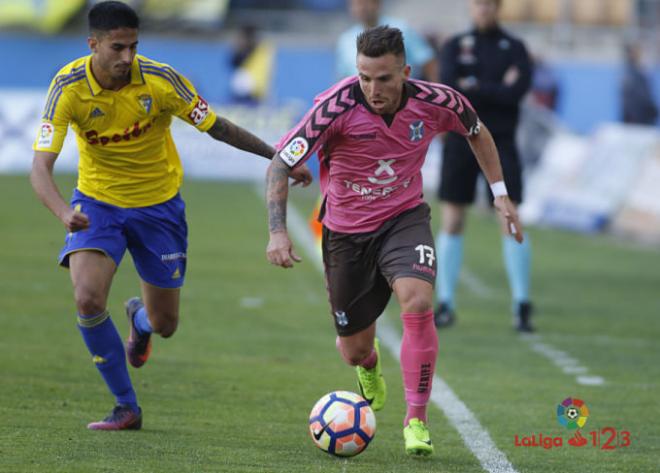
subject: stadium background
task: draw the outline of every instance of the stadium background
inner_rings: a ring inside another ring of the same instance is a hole
[[[658,31],[659,1],[653,0],[556,0],[539,3],[523,0],[507,0],[502,10],[506,25],[529,42],[531,53],[542,58],[554,73],[560,90],[553,114],[527,104],[520,133],[529,184],[523,215],[525,221],[590,232],[607,230],[646,241],[660,240],[660,200],[655,182],[660,175],[657,128],[632,129],[616,126],[620,113],[619,84],[623,70],[622,44],[634,38],[642,44],[647,70],[655,91],[660,90]],[[290,0],[285,2],[201,0],[184,2],[134,1],[145,20],[139,52],[174,66],[193,81],[202,95],[222,112],[240,123],[251,123],[257,133],[273,143],[301,113],[316,94],[334,82],[333,40],[349,22],[344,0]],[[24,153],[31,141],[47,85],[61,64],[87,53],[84,37],[84,0],[62,2],[9,0],[0,3],[0,61],[12,72],[0,75],[0,172],[25,172],[30,164]],[[248,179],[260,176],[264,166],[243,167],[232,150],[225,150],[219,160],[209,144],[194,139],[195,132],[179,124],[175,127],[188,176]],[[423,33],[441,39],[468,26],[465,2],[420,1],[385,2],[386,11],[407,20]],[[246,73],[260,79],[259,107],[236,106],[230,88],[233,72],[230,59],[240,27],[252,24],[264,45]],[[425,173],[427,186],[437,185],[437,145],[430,151]],[[75,151],[71,136],[57,168],[61,172],[75,169]]]
[[[660,264],[660,135],[657,127],[626,126],[619,123],[619,82],[622,71],[621,43],[632,38],[641,42],[656,98],[660,96],[660,0],[504,0],[504,24],[527,41],[533,54],[541,55],[556,74],[561,91],[555,113],[526,102],[520,139],[527,167],[527,202],[522,212],[539,251],[535,261],[535,288],[542,310],[557,317],[540,320],[544,342],[529,341],[532,351],[542,359],[531,366],[542,372],[550,361],[560,367],[562,358],[579,357],[611,382],[605,393],[585,392],[586,402],[600,400],[619,423],[637,431],[637,450],[612,462],[594,453],[580,461],[580,471],[658,471],[659,430],[642,422],[657,417],[658,359]],[[190,79],[217,110],[273,143],[309,107],[314,95],[334,82],[334,39],[350,23],[344,0],[204,0],[172,1],[144,0],[133,2],[144,20],[138,52],[175,67]],[[0,186],[4,246],[0,314],[6,332],[0,339],[3,366],[9,380],[20,380],[27,366],[39,377],[43,356],[49,356],[40,334],[29,332],[19,314],[47,310],[36,301],[33,309],[24,308],[21,301],[54,286],[69,292],[66,279],[58,273],[57,283],[41,281],[60,242],[57,222],[37,226],[31,221],[53,219],[34,202],[24,176],[30,168],[31,150],[49,80],[64,63],[87,53],[84,11],[89,4],[83,0],[2,0],[0,4]],[[219,223],[208,223],[216,206],[229,213],[237,210],[209,203],[208,196],[226,201],[247,182],[262,182],[266,163],[257,159],[245,160],[238,151],[199,137],[197,132],[175,121],[174,132],[188,178],[202,180],[186,184],[192,204],[203,208],[190,216],[207,224],[196,231],[225,235],[228,243],[249,241],[245,236],[232,237]],[[476,321],[456,328],[466,330],[442,341],[448,358],[445,375],[466,393],[472,377],[460,382],[469,366],[451,365],[451,350],[461,351],[464,344],[483,343],[483,358],[492,357],[493,379],[480,380],[489,387],[502,378],[534,391],[535,373],[520,381],[505,370],[510,358],[526,360],[531,356],[505,347],[514,337],[481,337],[500,325],[486,317],[493,298],[501,313],[508,312],[506,288],[496,275],[500,263],[480,247],[499,248],[496,234],[474,242],[468,266],[493,287],[498,296],[486,295],[464,311]],[[535,424],[528,417],[494,424],[508,414],[489,405],[487,399],[468,395],[469,404],[485,422],[520,471],[579,471],[573,459],[512,451],[510,433],[527,433],[529,425],[543,425],[556,434],[561,432],[548,421]],[[453,0],[383,1],[386,12],[403,18],[424,33],[446,37],[469,26],[466,4]],[[248,71],[267,78],[258,105],[246,105],[232,100],[230,55],[239,29],[246,24],[254,25],[267,46]],[[251,269],[241,265],[243,281],[237,280],[227,289],[244,295],[239,310],[289,311],[289,306],[261,307],[268,298],[268,282],[263,282],[264,297],[246,291],[262,268],[265,239],[264,215],[258,213],[250,227],[253,248],[242,256],[259,262]],[[8,441],[0,449],[0,471],[84,471],[94,460],[73,455],[56,468],[46,458],[29,463],[16,442]],[[261,457],[247,465],[181,468],[177,471],[336,471],[347,467],[318,463],[293,467],[285,453],[272,452],[277,466],[265,467]],[[210,300],[198,311],[213,311],[213,282],[236,278],[236,273],[209,263],[205,279],[193,272],[186,293]],[[56,168],[66,193],[76,166],[75,146],[71,134]],[[2,390],[4,419],[16,418],[12,407],[26,390],[7,382]],[[430,196],[437,183],[439,145],[432,146],[424,172]],[[292,280],[317,296],[311,311],[325,311],[320,277],[315,293],[301,275]],[[314,204],[314,190],[293,197],[305,218]],[[115,290],[122,295],[135,281],[126,262]],[[27,439],[27,433],[8,421],[0,434],[6,439]],[[386,457],[372,471],[396,471],[397,460]],[[48,233],[48,244],[26,262],[25,257],[43,242],[32,231]],[[305,441],[283,443],[298,454],[312,449]],[[493,222],[477,213],[475,226],[487,234]],[[555,375],[542,374],[562,385],[560,392],[571,395],[571,384]],[[33,358],[15,355],[30,339],[34,344]],[[53,386],[42,402],[49,406],[61,393]],[[480,288],[463,279],[462,298]],[[483,471],[466,459],[467,466],[454,465],[456,471]],[[301,389],[309,404],[323,393]],[[531,403],[527,409],[537,412],[554,406]],[[123,471],[106,458],[103,471]],[[236,351],[229,332],[220,341]],[[79,377],[90,380],[93,375],[86,364]],[[363,467],[347,471],[371,471],[366,453]],[[198,243],[213,258],[213,245]],[[635,404],[634,410],[617,407],[617,402]],[[587,234],[578,237],[548,227]],[[222,190],[207,182],[209,178],[223,183]],[[167,471],[154,465],[138,471]],[[158,373],[151,381],[161,382],[168,377]],[[319,332],[328,335],[329,326],[319,324]],[[449,437],[449,444],[461,445],[461,439]],[[280,372],[291,386],[298,381]],[[520,393],[514,398],[521,403],[529,400]],[[7,458],[6,444],[17,450]],[[198,343],[181,335],[181,343]],[[327,359],[338,365],[329,348]],[[232,420],[216,413],[220,423]],[[504,354],[490,355],[488,346]],[[72,351],[81,359],[83,348]]]

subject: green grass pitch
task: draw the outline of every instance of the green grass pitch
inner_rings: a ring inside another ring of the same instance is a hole
[[[267,232],[265,207],[253,184],[187,181],[183,188],[190,228],[188,275],[182,295],[182,317],[178,332],[169,340],[156,339],[149,364],[131,373],[145,416],[142,432],[89,432],[85,423],[104,417],[114,404],[79,337],[68,273],[54,264],[64,236],[63,228],[34,197],[26,176],[2,176],[0,279],[0,472],[302,472],[480,472],[485,471],[438,407],[430,407],[430,426],[437,454],[429,459],[406,458],[402,438],[403,394],[397,359],[384,350],[383,366],[390,393],[388,404],[377,416],[378,432],[366,452],[350,460],[332,458],[314,447],[307,431],[307,416],[316,399],[335,389],[356,390],[353,370],[343,364],[334,347],[334,336],[322,276],[308,258],[291,271],[274,268],[265,259]],[[603,386],[582,386],[512,331],[507,281],[501,262],[500,238],[492,217],[472,213],[466,239],[465,267],[491,290],[488,295],[476,294],[464,283],[458,289],[458,325],[441,333],[438,372],[476,417],[518,472],[660,472],[660,251],[643,249],[602,236],[588,237],[541,229],[530,229],[534,251],[533,292],[541,342],[573,357],[592,374],[605,378]],[[585,400],[591,412],[582,434],[591,442],[590,431],[610,427],[631,433],[631,446],[610,450],[565,445],[571,434],[556,422],[556,404],[570,396]],[[122,302],[137,293],[138,280],[128,255],[116,275],[108,307],[123,337],[128,332]],[[514,438],[537,435],[563,437],[564,448],[516,447]],[[293,202],[306,217],[314,203],[313,191],[293,191]],[[67,176],[57,178],[67,197],[75,180]],[[395,305],[386,314],[389,323],[401,330]]]

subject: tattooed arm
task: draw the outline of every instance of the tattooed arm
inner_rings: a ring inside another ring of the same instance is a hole
[[[275,153],[275,149],[250,132],[228,120],[218,116],[213,126],[208,130],[208,134],[215,139],[226,143],[234,147],[266,158],[271,159]],[[287,169],[289,171],[287,175],[295,180],[293,185],[302,184],[304,188],[312,182],[312,176],[307,166],[303,165],[292,171]]]
[[[270,263],[286,268],[293,267],[293,262],[300,262],[301,258],[294,252],[286,227],[286,210],[288,195],[288,177],[290,173],[290,169],[279,156],[275,155],[267,171],[266,194],[269,222],[269,228],[270,238],[267,249],[267,257]]]
[[[286,232],[286,208],[288,196],[288,184],[287,180],[289,169],[287,165],[276,155],[267,171],[266,193],[269,221],[269,233]]]
[[[266,158],[271,159],[275,152],[275,149],[250,132],[228,120],[218,116],[213,126],[208,130],[208,134],[217,140],[222,141],[234,147]]]

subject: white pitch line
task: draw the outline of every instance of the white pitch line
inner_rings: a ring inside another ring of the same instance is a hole
[[[302,247],[307,257],[321,273],[325,272],[320,251],[318,245],[311,235],[306,222],[294,206],[289,203],[287,214],[287,224],[292,233],[295,237],[296,243]]]
[[[549,360],[565,373],[571,375],[575,375],[576,382],[581,385],[598,386],[605,384],[605,378],[588,374],[588,368],[580,364],[579,360],[572,357],[566,353],[546,343],[541,342],[538,334],[522,337],[528,341],[532,350],[540,354]]]
[[[243,308],[250,309],[259,308],[263,306],[264,302],[263,298],[257,297],[244,297],[240,299],[240,306]]]
[[[578,376],[576,379],[579,384],[590,386],[600,386],[604,384],[605,382],[604,378],[599,376]]]
[[[479,422],[474,415],[453,391],[447,383],[436,375],[433,379],[433,388],[431,399],[436,406],[441,409],[452,425],[460,434],[465,444],[480,462],[484,470],[490,473],[518,473],[502,451],[498,449],[487,431]],[[307,256],[320,271],[324,271],[320,253],[317,245],[310,233],[304,220],[294,206],[290,204],[288,208],[288,226],[296,241],[306,252]],[[399,360],[399,355],[401,340],[398,334],[387,321],[384,317],[379,319],[378,332],[379,336],[394,358]]]
[[[581,385],[598,386],[605,384],[605,379],[600,376],[589,375],[587,367],[583,365],[576,359],[547,343],[541,343],[539,335],[523,336],[529,343],[532,350],[542,355],[566,374],[571,375],[575,375],[576,382]],[[464,267],[460,274],[460,279],[466,286],[471,293],[482,299],[492,299],[495,295],[495,291],[482,281],[473,273]]]
[[[472,293],[482,299],[489,299],[494,297],[494,293],[495,291],[478,278],[475,274],[468,270],[467,268],[463,267],[460,272],[459,279],[468,289]]]

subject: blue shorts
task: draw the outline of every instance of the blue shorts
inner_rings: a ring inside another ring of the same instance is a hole
[[[96,200],[75,189],[71,201],[72,208],[79,206],[79,210],[88,216],[90,223],[89,229],[68,234],[59,256],[59,264],[65,267],[69,267],[69,255],[80,250],[97,250],[112,258],[118,267],[127,248],[130,252],[137,270],[142,280],[157,287],[168,288],[178,288],[183,285],[186,268],[187,234],[187,225],[185,217],[185,205],[179,194],[166,202],[148,207],[122,208]]]

